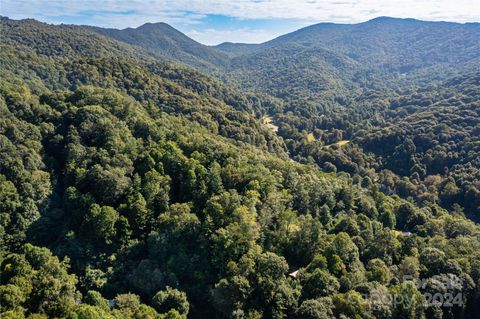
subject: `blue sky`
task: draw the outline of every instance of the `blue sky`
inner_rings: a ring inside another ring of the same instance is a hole
[[[227,41],[236,42],[259,43],[308,25],[320,22],[355,23],[364,21],[380,16],[389,16],[437,21],[478,22],[480,15],[480,0],[474,0],[325,0],[238,0],[232,1],[220,0],[13,0],[0,0],[0,15],[16,19],[32,18],[51,23],[83,24],[117,28],[136,27],[147,22],[166,22],[200,42],[211,45]]]

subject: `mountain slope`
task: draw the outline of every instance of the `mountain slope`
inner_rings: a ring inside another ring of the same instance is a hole
[[[480,39],[480,24],[476,23],[463,24],[439,22],[429,22],[410,19],[378,18],[363,23],[355,24],[343,24],[323,23],[307,27],[261,44],[246,47],[242,44],[222,44],[217,47],[229,52],[233,59],[227,71],[227,79],[238,82],[245,87],[259,88],[268,93],[283,96],[285,91],[298,95],[297,84],[304,86],[304,95],[314,99],[330,91],[344,91],[344,87],[371,88],[386,86],[393,88],[406,82],[440,80],[448,74],[453,75],[464,70],[480,67]],[[328,90],[317,85],[307,85],[314,82],[326,83]],[[247,77],[252,71],[260,81],[256,82]],[[335,59],[328,58],[333,55],[337,55]]]
[[[180,62],[203,70],[208,70],[224,66],[228,61],[228,56],[219,50],[199,43],[193,40],[167,24],[163,23],[147,23],[137,28],[129,28],[121,30],[91,27],[92,30],[99,33],[123,42],[141,47],[152,53],[176,62]]]
[[[480,24],[476,23],[468,24],[463,24],[439,22],[427,22],[411,19],[379,18],[353,26],[341,27],[336,30],[328,28],[328,32],[323,32],[325,26],[319,25],[306,28],[281,40],[309,42],[315,45],[320,45],[330,47],[349,56],[362,63],[373,64],[402,73],[410,72],[420,68],[426,68],[433,65],[460,68],[469,67],[480,62],[478,55],[480,44],[478,37],[480,30]]]
[[[273,147],[281,152],[281,144],[270,131],[261,126],[252,114],[255,106],[243,95],[213,79],[192,70],[168,64],[142,50],[102,36],[83,27],[69,26],[55,26],[31,20],[19,21],[2,18],[0,26],[2,45],[2,67],[0,71],[4,79],[13,79],[24,78],[37,93],[54,89],[74,89],[83,85],[89,85],[120,90],[145,103],[156,103],[166,112],[180,114],[210,126],[212,130],[233,137],[241,141],[264,144],[267,148]],[[252,131],[252,126],[258,126],[259,131]],[[38,63],[27,64],[29,60]]]
[[[480,49],[480,42],[477,37],[480,32],[480,24],[476,23],[462,24],[381,17],[363,23],[355,24],[344,24],[322,23],[304,28],[261,44],[246,44],[224,43],[214,47],[201,45],[165,23],[148,23],[135,29],[130,28],[122,30],[95,28],[90,28],[95,32],[145,49],[149,52],[196,68],[200,70],[212,72],[231,83],[280,97],[293,95],[305,97],[311,100],[325,95],[345,99],[351,96],[348,91],[364,88],[372,88],[385,86],[394,87],[407,82],[429,80],[440,80],[447,75],[453,75],[464,70],[480,67],[480,59],[477,53]],[[297,87],[304,87],[302,93]]]
[[[314,96],[325,95],[334,96],[336,92],[344,92],[348,89],[352,89],[355,85],[350,80],[360,66],[357,62],[341,54],[318,47],[307,48],[298,44],[282,44],[233,58],[226,72],[225,78],[229,81],[248,89],[267,93],[279,98],[310,98]]]
[[[403,73],[435,64],[436,66],[444,64],[453,67],[464,67],[479,63],[478,52],[480,48],[480,41],[478,37],[480,30],[480,23],[468,23],[464,24],[443,22],[430,22],[411,19],[401,19],[381,17],[363,23],[355,24],[344,24],[322,23],[310,26],[282,36],[256,46],[254,50],[258,51],[281,45],[300,45],[306,47],[320,47],[346,55],[354,60],[372,67],[377,66],[389,69]],[[230,51],[234,51],[234,43],[228,47]],[[242,44],[238,44],[239,51],[243,50]]]

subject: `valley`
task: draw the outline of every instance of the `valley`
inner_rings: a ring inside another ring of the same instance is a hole
[[[480,307],[480,24],[436,22],[382,17],[356,24],[319,23],[259,44],[224,43],[217,46],[202,45],[165,23],[147,23],[137,28],[111,29],[89,26],[47,24],[32,19],[20,20],[0,17],[0,314],[2,318],[133,318],[249,318],[339,319],[406,318],[477,318]],[[431,302],[428,296],[455,297],[453,304]]]

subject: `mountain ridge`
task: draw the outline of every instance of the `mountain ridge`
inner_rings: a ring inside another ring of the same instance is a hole
[[[369,24],[389,22],[411,22],[426,23],[439,24],[462,25],[480,25],[480,22],[467,22],[463,23],[459,22],[443,21],[433,21],[410,18],[401,18],[385,16],[380,16],[372,19],[357,23],[345,23],[325,22],[321,22],[306,26],[301,28],[276,37],[270,40],[263,42],[257,43],[253,43],[231,42],[227,41],[214,46],[212,47],[219,47],[239,45],[239,46],[246,45],[257,46],[261,46],[287,36],[310,29],[314,28],[325,27],[350,27]]]
[[[85,26],[65,25],[72,28],[81,27],[128,44],[143,48],[151,54],[179,63],[185,64],[200,70],[220,75],[231,72],[232,64],[238,65],[238,61],[243,57],[263,51],[276,46],[302,45],[306,48],[318,47],[341,54],[365,64],[383,64],[386,55],[395,60],[387,66],[402,69],[412,69],[411,65],[406,65],[406,55],[416,54],[418,58],[408,62],[418,69],[419,64],[427,64],[436,59],[454,67],[458,66],[462,63],[479,63],[478,58],[475,54],[480,48],[480,41],[475,39],[475,34],[480,32],[480,23],[462,23],[386,17],[378,17],[364,22],[353,24],[321,23],[311,25],[283,35],[262,43],[254,44],[225,42],[215,46],[202,45],[165,22],[146,23],[138,27],[120,29]],[[454,51],[458,61],[444,59],[444,57]],[[434,47],[428,48],[422,40],[430,41],[434,37]],[[459,41],[463,36],[463,43]]]
[[[126,43],[142,47],[151,53],[171,60],[174,62],[179,62],[205,70],[211,70],[223,66],[227,63],[228,57],[224,52],[202,44],[192,39],[168,24],[161,22],[156,23],[146,23],[136,28],[114,29],[107,29],[95,27],[87,27],[96,32]]]

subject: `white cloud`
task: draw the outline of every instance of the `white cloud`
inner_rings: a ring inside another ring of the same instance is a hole
[[[138,16],[166,19],[176,19],[184,17],[183,12],[190,12],[186,20],[193,20],[206,14],[218,14],[245,19],[262,19],[266,18],[279,19],[299,19],[325,21],[337,20],[336,16],[347,17],[351,22],[362,21],[374,16],[383,15],[402,17],[422,18],[431,20],[444,19],[455,21],[478,21],[480,14],[480,2],[476,0],[385,0],[330,0],[326,1],[316,0],[214,0],[105,0],[101,1],[97,0],[2,0],[0,10],[3,14],[33,16],[57,16],[74,15],[86,12],[103,12],[107,15],[122,15],[121,12],[135,11]]]

